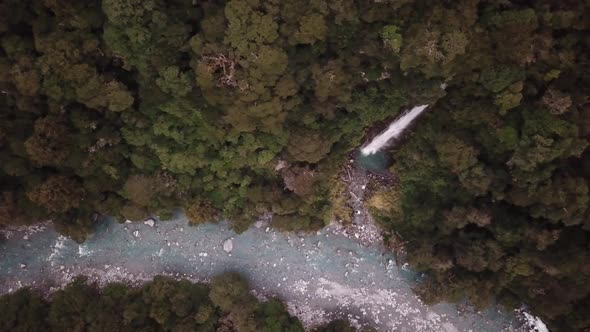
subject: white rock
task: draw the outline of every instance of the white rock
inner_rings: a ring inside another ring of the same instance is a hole
[[[144,224],[150,226],[150,227],[154,227],[155,223],[156,222],[152,219],[148,219],[144,221]]]
[[[22,264],[21,262],[20,267],[22,269],[23,269],[27,267],[27,265],[26,264]]]
[[[270,228],[271,227],[266,227],[265,232],[269,232]]]
[[[230,253],[233,249],[233,240],[230,238],[223,242],[223,250],[228,253]]]
[[[132,223],[132,221],[130,220],[126,220],[125,223],[128,224]]]
[[[136,230],[133,232],[133,236],[137,238],[139,238],[140,234],[138,230]]]
[[[276,167],[275,165],[275,171],[279,171],[284,168],[288,166],[288,164],[287,162],[283,160],[279,160],[277,163]]]
[[[549,331],[546,325],[540,318],[524,312],[525,313],[523,313],[527,322],[533,329],[533,331],[544,332],[549,332]]]
[[[28,235],[24,235],[23,238],[23,240],[29,240],[29,239]]]

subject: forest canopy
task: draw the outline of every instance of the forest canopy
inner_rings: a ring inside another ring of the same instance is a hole
[[[346,155],[361,144],[368,128],[396,116],[401,110],[421,103],[433,106],[392,156],[401,185],[390,193],[393,204],[374,212],[385,230],[404,240],[409,262],[430,275],[419,291],[428,301],[469,299],[482,307],[495,298],[512,307],[525,301],[555,329],[569,331],[590,328],[590,229],[589,192],[590,160],[589,47],[590,3],[586,1],[530,0],[526,1],[472,0],[444,1],[408,0],[231,0],[227,1],[157,0],[1,0],[0,11],[0,226],[24,225],[51,218],[60,232],[82,242],[90,233],[101,215],[141,221],[152,214],[166,220],[181,206],[192,224],[228,218],[238,232],[245,229],[262,213],[273,213],[274,226],[285,230],[318,230],[341,212],[336,198],[340,189],[336,176]]]
[[[130,286],[123,283],[110,283],[101,288],[80,277],[47,298],[28,287],[0,297],[0,331],[38,332],[55,331],[108,331],[112,332],[127,331],[218,332],[303,332],[304,328],[298,319],[289,314],[284,303],[276,298],[261,302],[251,294],[247,281],[235,272],[227,272],[214,278],[210,284],[194,283],[187,280],[175,280],[169,277],[157,276],[153,280],[139,287]],[[346,321],[335,321],[326,325],[315,327],[313,332],[323,332],[334,331],[335,326],[350,331],[355,331]]]

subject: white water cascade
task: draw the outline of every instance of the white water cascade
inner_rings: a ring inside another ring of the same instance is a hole
[[[399,118],[392,123],[391,123],[389,127],[378,135],[368,144],[361,148],[361,153],[366,156],[374,154],[383,148],[387,146],[392,139],[399,137],[404,130],[421,114],[425,111],[428,105],[420,105],[406,112]]]

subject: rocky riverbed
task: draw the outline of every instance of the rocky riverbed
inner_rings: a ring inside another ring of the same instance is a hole
[[[272,230],[263,219],[243,234],[236,234],[224,223],[188,227],[185,217],[181,216],[171,221],[150,221],[119,224],[111,220],[103,221],[94,236],[81,245],[57,234],[49,223],[34,227],[6,230],[2,231],[5,239],[0,245],[0,293],[4,294],[25,286],[35,286],[47,291],[61,287],[78,275],[84,275],[101,284],[114,281],[140,283],[160,274],[200,281],[206,281],[213,276],[227,270],[239,271],[249,279],[257,295],[261,297],[277,296],[287,302],[291,312],[295,314],[309,327],[336,318],[348,318],[358,326],[374,326],[380,331],[441,331],[446,332],[469,331],[530,331],[523,316],[514,312],[502,312],[495,308],[480,312],[450,304],[424,305],[410,289],[418,276],[405,266],[398,267],[393,257],[378,244],[368,244],[347,232],[340,225],[333,225],[315,234],[302,235],[281,233]]]

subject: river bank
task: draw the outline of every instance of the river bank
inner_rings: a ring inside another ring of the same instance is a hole
[[[290,311],[301,319],[307,328],[337,318],[348,318],[357,326],[374,326],[380,331],[527,331],[522,320],[513,313],[504,313],[495,308],[480,312],[450,304],[427,306],[416,297],[411,288],[417,275],[404,266],[398,267],[391,255],[378,246],[364,245],[343,233],[334,225],[314,234],[307,235],[283,234],[270,229],[264,219],[243,234],[236,234],[224,223],[189,227],[182,215],[170,221],[153,221],[120,224],[105,219],[91,238],[81,245],[56,233],[49,223],[41,226],[2,231],[7,239],[1,244],[0,263],[0,293],[4,294],[26,286],[38,287],[50,291],[66,284],[78,275],[83,275],[100,284],[116,281],[122,281],[137,284],[151,279],[156,275],[166,275],[198,281],[205,281],[222,272],[232,270],[240,272],[249,280],[257,296],[264,297],[278,296],[287,303]]]

